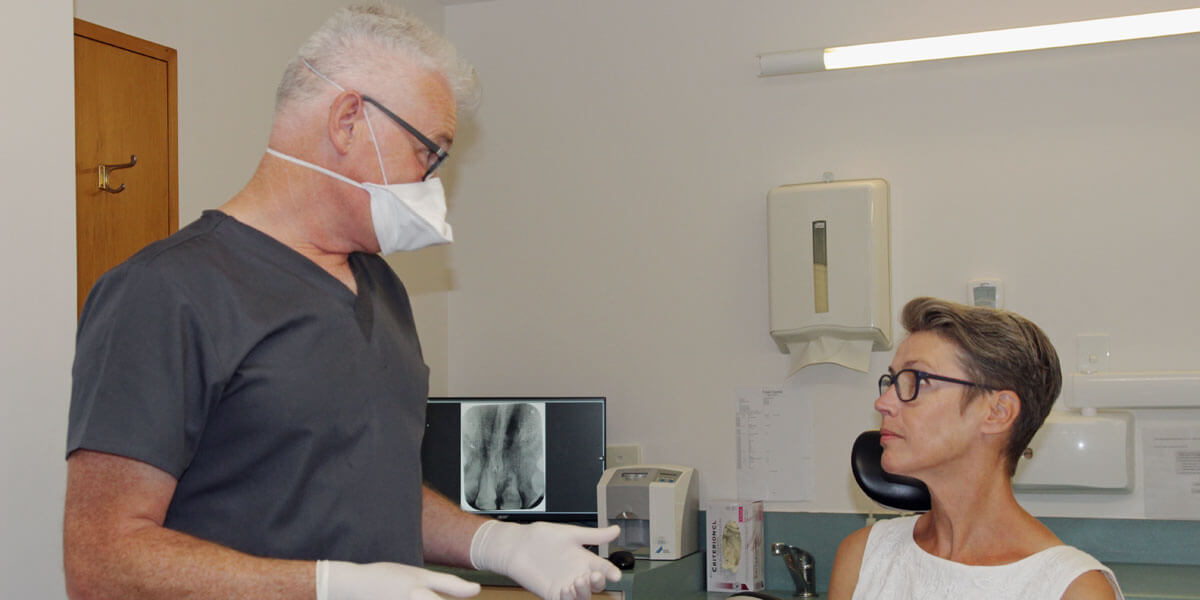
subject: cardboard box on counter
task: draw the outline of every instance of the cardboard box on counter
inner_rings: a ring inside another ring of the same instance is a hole
[[[729,500],[711,500],[706,511],[706,570],[708,591],[756,591],[764,588],[763,502],[759,500],[751,501]]]

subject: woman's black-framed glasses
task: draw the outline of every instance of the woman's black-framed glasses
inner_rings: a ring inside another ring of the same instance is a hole
[[[448,151],[441,147],[393,112],[374,99],[366,95],[362,95],[363,100],[373,105],[408,132],[430,151],[430,157],[422,180],[428,179],[432,174],[448,156]]]
[[[918,396],[921,382],[928,380],[943,381],[988,390],[992,388],[969,381],[942,376],[914,369],[906,369],[893,373],[885,373],[878,379],[879,392],[880,396],[884,395],[891,386],[896,385],[897,396],[901,402],[910,402]]]

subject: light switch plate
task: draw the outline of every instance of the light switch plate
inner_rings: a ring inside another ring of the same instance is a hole
[[[1088,374],[1106,371],[1108,367],[1108,363],[1110,354],[1108,334],[1097,334],[1093,335],[1077,335],[1077,370],[1081,373]]]
[[[641,464],[641,450],[640,445],[633,444],[631,445],[611,445],[606,447],[606,466],[609,468]]]

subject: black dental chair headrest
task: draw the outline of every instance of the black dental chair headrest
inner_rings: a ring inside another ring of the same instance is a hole
[[[930,510],[930,497],[927,487],[920,480],[888,473],[881,466],[882,449],[879,431],[866,431],[859,435],[852,448],[851,459],[852,472],[858,484],[869,498],[886,507],[904,511],[924,512]]]

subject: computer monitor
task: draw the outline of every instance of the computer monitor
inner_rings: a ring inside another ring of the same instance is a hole
[[[421,457],[424,481],[468,512],[519,522],[549,521],[593,525],[597,522],[596,486],[605,468],[606,425],[605,421],[606,397],[447,397],[429,399]]]

